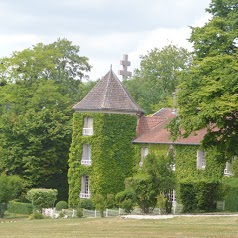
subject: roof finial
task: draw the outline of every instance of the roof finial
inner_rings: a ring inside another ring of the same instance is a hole
[[[110,70],[112,70],[112,63],[110,66]]]

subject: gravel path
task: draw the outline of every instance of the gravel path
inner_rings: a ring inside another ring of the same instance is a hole
[[[121,216],[121,218],[130,219],[168,219],[176,217],[222,217],[238,217],[238,212],[236,215],[236,213],[234,214],[198,214],[194,215],[196,214],[177,215],[125,215]]]

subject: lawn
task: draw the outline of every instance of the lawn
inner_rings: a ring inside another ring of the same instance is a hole
[[[177,217],[169,219],[157,220],[138,220],[121,218],[117,217],[111,218],[101,218],[64,219],[55,219],[33,220],[29,220],[22,218],[15,219],[15,221],[10,219],[4,220],[0,220],[0,237],[3,238],[56,238],[66,237],[89,238],[142,238],[167,237],[165,238],[184,237],[193,238],[197,237],[232,238],[238,237],[238,217]]]

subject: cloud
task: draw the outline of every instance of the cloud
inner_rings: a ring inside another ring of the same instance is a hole
[[[112,64],[116,73],[120,67],[119,62],[123,54],[127,53],[132,62],[131,72],[135,67],[139,67],[139,56],[144,54],[155,47],[160,48],[171,43],[188,48],[191,48],[186,39],[189,38],[190,32],[189,26],[199,24],[207,20],[204,9],[209,6],[210,0],[132,0],[122,0],[118,1],[106,0],[43,0],[39,1],[25,0],[18,1],[12,0],[0,1],[0,56],[9,56],[14,51],[19,51],[41,42],[45,44],[51,43],[57,40],[57,38],[66,38],[75,44],[80,46],[80,54],[88,57],[90,62],[93,66],[91,75],[92,79],[98,78],[105,74]]]

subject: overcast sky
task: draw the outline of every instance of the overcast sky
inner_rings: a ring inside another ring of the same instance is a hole
[[[89,77],[93,80],[100,78],[107,73],[111,65],[116,74],[121,67],[119,62],[122,58],[123,54],[128,54],[131,62],[130,72],[139,67],[140,60],[139,56],[147,54],[147,52],[156,47],[160,49],[166,45],[171,44],[191,49],[191,45],[187,41],[190,35],[190,30],[189,26],[201,26],[207,21],[209,17],[205,10],[209,5],[212,0],[100,0],[4,0],[0,0],[0,57],[11,56],[13,51],[20,51],[41,42],[45,44],[51,43],[57,40],[57,38],[65,38],[80,46],[80,55],[88,57],[90,63],[93,67]]]

